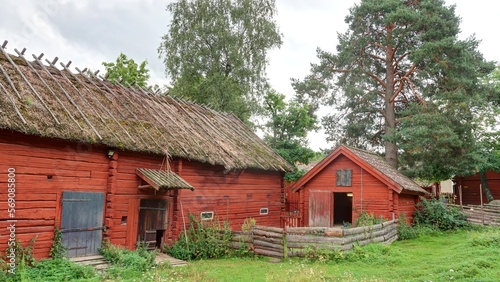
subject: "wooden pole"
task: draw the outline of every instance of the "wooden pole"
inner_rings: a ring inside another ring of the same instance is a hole
[[[182,201],[178,201],[180,202],[181,212],[183,220],[184,230],[185,238],[186,242],[186,246],[189,253],[189,247],[187,234],[186,225],[183,209]]]
[[[480,195],[480,199],[481,213],[482,221],[482,225],[484,225],[484,217],[483,202],[482,188],[482,184],[479,185]]]
[[[459,196],[460,206],[464,205],[462,203],[462,185],[459,185]]]

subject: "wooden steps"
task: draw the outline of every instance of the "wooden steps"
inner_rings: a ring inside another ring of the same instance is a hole
[[[78,257],[70,258],[70,261],[80,265],[89,265],[93,267],[98,271],[103,271],[109,268],[111,266],[110,265],[102,255],[95,255],[93,256]]]
[[[159,264],[167,262],[173,267],[182,266],[184,266],[188,264],[187,262],[179,259],[174,258],[164,253],[158,253],[155,259],[156,264]]]

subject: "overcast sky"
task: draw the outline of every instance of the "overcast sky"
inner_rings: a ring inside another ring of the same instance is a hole
[[[162,35],[166,33],[171,18],[165,7],[171,1],[135,0],[82,0],[78,1],[60,0],[18,0],[16,1],[3,1],[0,13],[0,41],[8,40],[7,51],[15,55],[14,48],[21,50],[27,47],[27,55],[45,53],[44,59],[52,60],[57,55],[62,62],[73,61],[72,67],[89,68],[93,70],[104,69],[101,63],[115,61],[121,51],[139,63],[147,59],[151,73],[151,83],[165,84],[169,82],[164,73],[164,66],[157,52]],[[283,94],[292,95],[293,91],[290,85],[290,78],[303,78],[309,71],[309,64],[316,61],[316,47],[333,51],[337,42],[337,32],[346,32],[344,20],[349,8],[357,1],[337,0],[277,0],[278,15],[277,21],[284,38],[284,45],[279,49],[270,51],[270,64],[267,69],[272,87]],[[500,2],[489,0],[446,0],[447,5],[456,4],[456,12],[462,19],[462,39],[475,33],[478,39],[482,40],[479,49],[488,60],[500,61],[500,37],[497,30],[500,17]],[[314,150],[331,146],[325,142],[322,132],[310,134],[310,144]]]

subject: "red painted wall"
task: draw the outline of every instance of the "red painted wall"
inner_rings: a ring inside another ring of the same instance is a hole
[[[460,189],[457,188],[460,186],[462,187],[462,204],[466,205],[468,204],[477,205],[481,204],[480,189],[481,180],[478,172],[476,175],[464,177],[456,177],[456,184],[455,193],[457,197],[456,201],[459,205]],[[493,196],[495,200],[500,200],[500,172],[487,172],[486,175],[488,185]],[[483,203],[489,203],[483,191],[482,197],[483,199]]]
[[[226,172],[223,167],[176,159],[171,162],[171,169],[195,187],[195,191],[185,190],[173,190],[166,192],[156,192],[152,189],[139,190],[140,180],[134,171],[138,167],[160,169],[164,161],[163,157],[153,155],[116,151],[112,159],[108,158],[106,147],[35,137],[0,130],[0,187],[7,191],[8,168],[16,168],[16,236],[24,245],[37,235],[34,253],[37,258],[47,257],[52,243],[54,227],[59,224],[61,213],[61,199],[63,191],[98,192],[106,193],[105,215],[104,222],[107,227],[104,237],[110,239],[111,243],[134,248],[137,238],[138,211],[140,199],[164,199],[168,201],[168,229],[164,237],[165,242],[174,242],[183,228],[182,209],[186,220],[190,212],[198,216],[203,211],[213,211],[219,220],[228,220],[233,230],[239,230],[245,218],[254,217],[259,225],[280,226],[280,212],[283,207],[283,191],[282,173],[250,169],[242,171]],[[0,250],[5,250],[7,246],[7,193],[0,193]],[[268,208],[269,214],[259,215],[260,208]]]
[[[373,213],[377,217],[382,217],[390,221],[393,217],[393,214],[396,218],[400,213],[404,213],[411,218],[417,196],[411,195],[399,195],[385,184],[343,155],[341,155],[327,166],[308,182],[303,188],[299,190],[302,221],[303,226],[309,226],[309,194],[311,190],[325,190],[333,192],[346,192],[353,193],[353,202],[352,221],[354,222],[361,212]],[[348,169],[352,170],[352,186],[348,187],[336,187],[336,171],[340,169]]]

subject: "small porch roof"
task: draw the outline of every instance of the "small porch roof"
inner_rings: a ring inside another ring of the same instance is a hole
[[[169,170],[160,170],[141,168],[136,168],[136,174],[143,180],[156,190],[165,189],[187,189],[194,190],[194,187],[185,180],[175,173]]]

